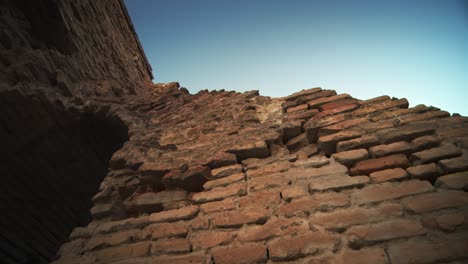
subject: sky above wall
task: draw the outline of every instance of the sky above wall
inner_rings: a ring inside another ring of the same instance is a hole
[[[355,98],[366,99],[382,95],[407,98],[412,106],[423,104],[435,106],[451,112],[468,116],[468,1],[446,0],[339,1],[335,0],[177,0],[124,0],[155,75],[155,82],[166,82],[177,81],[193,93],[203,89],[221,89],[241,91],[260,90],[260,94],[275,97],[285,96],[303,89],[317,87],[335,90],[339,93],[349,93]]]

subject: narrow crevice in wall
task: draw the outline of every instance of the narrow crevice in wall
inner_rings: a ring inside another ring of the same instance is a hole
[[[98,190],[99,185],[107,173],[108,163],[113,153],[120,148],[124,142],[128,140],[128,129],[119,118],[75,111],[67,111],[63,105],[51,102],[42,95],[25,96],[16,90],[0,93],[0,135],[2,148],[0,152],[2,185],[0,185],[1,209],[3,216],[0,221],[0,255],[14,263],[47,263],[52,260],[61,244],[65,242],[74,227],[87,225],[91,219],[89,211],[92,205],[91,199]]]

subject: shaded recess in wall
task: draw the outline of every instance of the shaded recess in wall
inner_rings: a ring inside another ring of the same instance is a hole
[[[91,219],[89,211],[92,205],[91,198],[96,192],[107,171],[108,163],[112,155],[128,138],[128,130],[119,118],[92,113],[83,113],[66,110],[59,102],[53,103],[43,96],[25,96],[17,90],[0,93],[0,131],[1,145],[4,151],[0,152],[2,183],[0,187],[2,217],[0,227],[0,259],[8,260],[12,263],[46,263],[53,259],[60,245],[67,241],[69,234],[74,227],[87,225]]]

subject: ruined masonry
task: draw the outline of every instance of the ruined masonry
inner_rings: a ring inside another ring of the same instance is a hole
[[[0,194],[3,214],[0,227],[0,258],[2,263],[178,263],[234,264],[251,263],[378,263],[386,264],[419,263],[468,263],[468,118],[425,105],[410,107],[407,100],[385,96],[364,100],[323,88],[306,89],[283,98],[262,97],[258,92],[204,91],[192,94],[178,83],[153,84],[151,71],[122,1],[84,1],[80,4],[70,1],[31,1],[46,11],[31,13],[27,7],[8,0],[1,6],[3,29],[0,53],[2,77],[0,88],[2,145],[6,150],[1,152],[3,181]],[[66,45],[48,35],[44,37],[41,24],[30,26],[44,16],[58,19],[53,24],[69,38]],[[96,43],[86,48],[76,43]],[[109,36],[126,41],[109,41]],[[89,31],[98,32],[89,40]],[[132,59],[121,59],[131,53]],[[41,57],[46,63],[35,63]]]

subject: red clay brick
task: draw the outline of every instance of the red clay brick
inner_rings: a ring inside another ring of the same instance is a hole
[[[235,208],[235,204],[233,199],[231,198],[229,198],[224,200],[206,203],[201,205],[200,208],[202,212],[206,214],[214,212],[228,210],[233,209]]]
[[[254,244],[248,244],[246,245],[242,245],[230,248],[216,248],[212,250],[213,260],[214,258],[215,263],[234,264],[266,263],[267,259],[266,247],[264,245]]]
[[[418,220],[397,219],[373,224],[357,226],[352,227],[346,231],[346,235],[350,243],[351,247],[355,248],[359,248],[363,246],[375,243],[393,239],[409,237],[413,236],[422,235],[427,232]]]
[[[338,245],[339,241],[339,236],[329,233],[317,231],[318,232],[311,232],[297,236],[286,236],[275,239],[271,241],[268,245],[270,259],[275,260],[292,260],[316,253],[320,250],[333,250]]]
[[[342,229],[351,226],[364,223],[384,220],[395,217],[401,216],[403,213],[402,208],[399,204],[390,203],[388,204],[383,204],[379,206],[375,207],[367,208],[359,207],[343,209],[337,209],[331,212],[318,212],[312,215],[309,219],[310,223],[314,225],[322,226],[328,229]]]
[[[464,237],[450,236],[445,237],[437,237],[431,240],[416,239],[412,239],[408,241],[404,241],[392,243],[388,248],[388,253],[391,263],[408,264],[413,264],[434,263],[438,261],[444,261],[455,260],[468,257],[468,238]]]
[[[270,220],[262,226],[253,226],[245,227],[239,231],[237,237],[239,241],[245,242],[266,240],[271,238],[288,235],[301,234],[309,231],[309,226],[307,222],[303,220],[299,219],[289,219],[278,218]]]
[[[336,259],[332,262],[335,264],[361,264],[365,263],[380,264],[384,264],[388,263],[387,258],[385,252],[383,248],[373,247],[365,248],[358,250],[352,250],[348,249],[336,257]]]
[[[310,196],[305,196],[294,199],[289,203],[282,205],[278,210],[278,215],[283,216],[290,217],[294,216],[307,215],[314,211],[332,208],[345,206],[349,204],[349,198],[346,194],[340,193],[327,193],[323,194],[318,194]]]
[[[206,255],[202,252],[196,252],[198,253],[194,253],[183,255],[173,255],[175,256],[166,255],[155,257],[153,257],[146,262],[141,263],[158,264],[177,264],[198,263],[206,263]],[[134,262],[131,262],[131,264],[134,264]],[[139,264],[137,261],[135,264]]]
[[[225,198],[233,196],[241,195],[245,195],[246,193],[246,184],[244,183],[236,183],[225,187],[218,187],[211,190],[197,193],[193,194],[192,199],[193,203],[206,203],[206,202],[222,200]]]
[[[357,163],[354,167],[350,169],[350,175],[367,175],[373,172],[388,169],[400,167],[401,168],[406,168],[410,166],[409,162],[405,155],[399,154],[395,154],[397,155],[393,155],[380,158],[361,161]]]
[[[184,207],[179,209],[169,210],[161,212],[151,214],[149,217],[149,221],[152,222],[173,222],[179,220],[186,220],[194,218],[198,214],[199,210],[198,206],[193,205],[193,206]]]
[[[380,145],[371,147],[369,150],[370,155],[375,158],[377,157],[381,157],[390,155],[395,154],[407,154],[412,151],[412,147],[409,142],[403,141],[399,141],[401,142],[390,143],[392,144]]]
[[[241,208],[264,208],[269,209],[274,207],[280,203],[281,198],[279,192],[275,191],[261,191],[239,198],[238,200],[240,209]]]
[[[331,175],[317,178],[309,180],[309,191],[312,193],[316,191],[333,190],[337,191],[348,188],[360,187],[364,185],[369,182],[369,177],[365,176],[355,176],[353,177],[346,175],[335,174],[337,175]]]
[[[221,212],[216,214],[213,218],[212,223],[217,227],[235,227],[240,226],[244,224],[262,224],[266,222],[269,218],[270,212],[262,208],[253,208],[251,209],[245,209],[240,211],[232,212]]]
[[[198,232],[191,235],[190,241],[192,245],[194,250],[211,248],[217,246],[221,245],[225,245],[231,242],[232,242],[235,237],[235,232],[212,231],[207,231],[205,232]]]
[[[461,172],[459,173],[451,174],[440,177],[436,180],[435,185],[437,187],[447,189],[453,189],[464,190],[468,189],[468,172]]]
[[[443,191],[434,193],[430,193],[408,198],[403,200],[403,204],[406,209],[412,212],[419,213],[423,213],[437,210],[447,208],[457,207],[461,206],[468,205],[468,193],[460,191],[451,191]]]
[[[374,203],[392,199],[396,199],[407,196],[427,192],[433,190],[433,186],[429,182],[425,181],[413,180],[397,183],[383,183],[369,186],[359,190],[354,191],[351,195],[352,199],[359,204]]]
[[[152,243],[151,252],[152,255],[164,254],[185,253],[189,253],[191,249],[190,245],[188,242],[186,238],[174,238],[172,239],[163,239],[155,241]]]
[[[128,244],[120,246],[108,248],[97,251],[93,253],[98,261],[106,263],[114,262],[120,260],[147,256],[149,253],[151,245],[151,242],[142,242],[138,243]]]
[[[337,152],[347,151],[350,150],[362,148],[369,148],[375,145],[379,144],[379,142],[378,138],[374,135],[364,135],[361,137],[357,138],[339,142],[337,144]]]
[[[382,182],[400,180],[405,179],[408,177],[408,173],[406,171],[401,168],[395,168],[393,169],[388,169],[381,171],[374,172],[370,174],[370,178],[373,183],[378,183]]]
[[[365,149],[355,149],[357,150],[353,150],[345,151],[333,154],[332,156],[335,160],[344,165],[349,167],[354,165],[357,162],[368,159],[369,155],[367,150]]]
[[[323,111],[331,110],[345,106],[347,106],[353,104],[357,104],[357,100],[355,99],[342,99],[344,100],[340,100],[324,104],[319,107],[320,110]]]

